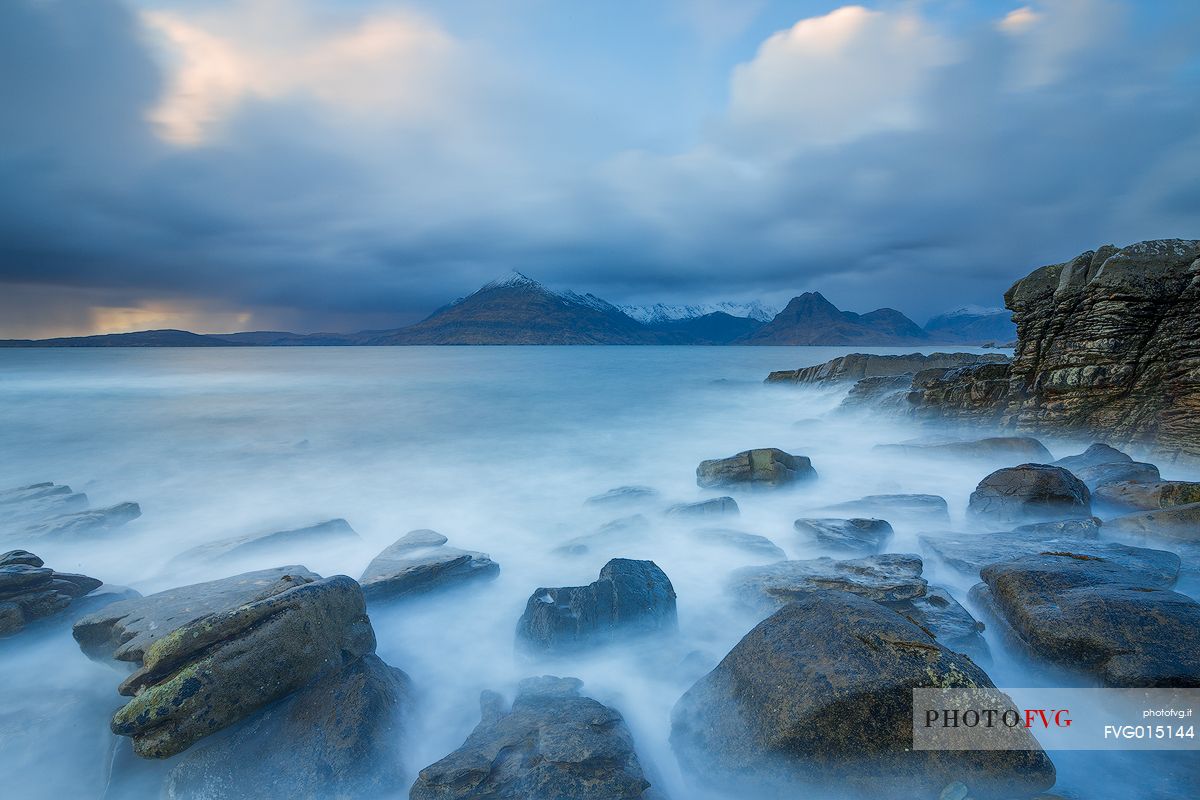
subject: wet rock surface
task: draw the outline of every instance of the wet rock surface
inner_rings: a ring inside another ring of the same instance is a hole
[[[1134,510],[1153,510],[1200,503],[1200,482],[1174,481],[1158,481],[1154,482],[1120,482],[1108,483],[1097,488],[1093,494],[1094,503],[1113,509]]]
[[[1161,476],[1156,466],[1145,462],[1126,461],[1120,462],[1079,467],[1072,471],[1092,492],[1107,485],[1120,482],[1133,482],[1144,483],[1161,481]]]
[[[918,555],[884,554],[859,559],[839,560],[828,558],[784,561],[768,565],[740,568],[731,574],[728,584],[731,593],[740,601],[750,607],[769,613],[814,590],[831,589],[849,592],[877,601],[903,601],[924,595],[928,584],[921,576],[923,564]]]
[[[794,521],[794,527],[801,537],[830,550],[846,552],[876,553],[881,551],[894,534],[892,527],[886,520],[862,518],[839,519],[835,518],[801,518]]]
[[[1200,542],[1200,502],[1149,511],[1132,513],[1109,520],[1105,523],[1104,530],[1114,535],[1137,537],[1144,537],[1149,541],[1175,542],[1193,544]]]
[[[835,358],[824,363],[795,370],[773,371],[766,379],[765,383],[802,384],[828,384],[874,377],[897,376],[933,368],[947,369],[978,363],[1006,363],[1008,358],[1000,354],[947,353],[888,355],[855,353]]]
[[[635,637],[653,634],[673,633],[677,627],[675,590],[666,574],[651,561],[612,559],[601,570],[598,580],[586,586],[537,589],[531,596],[517,626],[517,645],[532,652],[566,653]]]
[[[208,562],[231,561],[236,559],[267,554],[275,550],[311,546],[325,546],[338,543],[358,543],[362,540],[345,519],[336,518],[301,528],[234,537],[207,543],[188,550],[175,557],[174,562]]]
[[[1066,469],[1045,464],[1024,464],[1019,466],[1000,469],[985,477],[970,496],[968,511],[974,517],[992,525],[1004,525],[1091,517],[1090,491],[1082,482]]]
[[[158,638],[144,651],[142,666],[121,684],[119,692],[133,698],[113,716],[111,727],[116,734],[133,738],[134,753],[147,758],[167,758],[263,707],[336,672],[374,651],[375,639],[358,583],[344,576],[300,582],[289,576],[278,581],[261,599],[198,618]]]
[[[0,637],[16,634],[32,623],[64,612],[78,600],[101,586],[103,582],[88,576],[57,572],[44,566],[42,559],[29,551],[15,550],[0,554]]]
[[[957,653],[964,653],[978,663],[985,663],[990,657],[989,648],[981,633],[985,626],[978,621],[943,587],[929,586],[923,595],[907,600],[884,604],[923,630],[945,647]]]
[[[424,529],[410,532],[384,550],[370,562],[360,579],[363,591],[369,600],[397,599],[449,588],[479,580],[496,578],[501,567],[485,553],[462,550],[448,546],[446,537],[434,531]]]
[[[778,487],[815,479],[817,474],[807,457],[792,455],[776,448],[763,448],[740,452],[732,457],[702,461],[696,470],[697,484],[703,488],[765,488]]]
[[[737,516],[740,512],[738,505],[732,497],[725,496],[696,502],[676,504],[668,508],[665,512],[667,516],[678,517]]]
[[[649,800],[656,796],[637,757],[631,734],[619,712],[579,693],[582,684],[578,679],[546,677],[523,680],[511,708],[506,710],[499,695],[486,690],[481,697],[481,721],[460,748],[421,771],[409,795],[412,800],[439,800],[551,798],[558,800]]]
[[[720,787],[735,797],[765,791],[771,796],[825,796],[850,790],[877,796],[936,796],[945,786],[959,780],[977,797],[1022,797],[1047,789],[1054,783],[1054,768],[1041,750],[988,752],[912,750],[912,688],[992,687],[989,677],[966,656],[952,652],[899,614],[861,597],[839,591],[813,591],[798,596],[748,633],[713,670],[684,694],[672,713],[671,743],[686,773],[697,783]]]
[[[1096,676],[1105,685],[1115,687],[1200,687],[1200,604],[1191,598],[1155,585],[1147,574],[1098,557],[1064,551],[1023,557],[987,566],[981,572],[984,583],[972,590],[972,598],[1007,623],[1007,631],[1038,657],[1072,670],[1081,670]]]
[[[331,797],[359,800],[396,795],[412,775],[405,770],[406,721],[413,702],[413,689],[408,675],[370,654],[360,659],[269,706],[224,736],[218,735],[188,751],[167,776],[163,794],[170,800],[217,800],[234,796],[251,800],[275,800],[283,786],[292,797]]]

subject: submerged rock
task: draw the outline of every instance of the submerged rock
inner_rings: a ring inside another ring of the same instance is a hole
[[[169,800],[220,800],[235,796],[243,800],[278,800],[282,789],[291,797],[335,797],[344,800],[364,800],[393,795],[404,788],[408,779],[404,765],[406,718],[412,703],[412,683],[404,672],[388,665],[372,654],[366,656],[265,708],[223,737],[198,745],[186,753],[168,775],[164,793]]]
[[[76,601],[101,586],[102,582],[89,576],[57,572],[44,566],[42,559],[25,550],[15,550],[0,554],[0,637],[16,634],[35,621],[54,616],[64,611]]]
[[[696,502],[677,504],[670,507],[665,512],[668,516],[679,517],[696,517],[734,515],[738,515],[740,510],[736,502],[732,497],[725,496]]]
[[[692,531],[688,534],[691,538],[704,543],[734,548],[754,554],[770,560],[782,560],[786,558],[786,553],[766,537],[737,530],[716,528],[707,528]]]
[[[933,796],[953,781],[965,782],[974,797],[1023,797],[1051,787],[1055,777],[1051,762],[1022,728],[1015,733],[1029,750],[965,751],[912,749],[913,688],[993,687],[987,675],[966,656],[952,652],[899,614],[861,597],[838,591],[814,591],[800,594],[745,636],[716,668],[687,691],[672,710],[671,743],[686,774],[697,784],[724,789],[729,796],[821,796],[849,790],[877,797]]]
[[[1200,503],[1193,503],[1165,508],[1152,511],[1140,512],[1118,517],[1105,523],[1105,531],[1115,535],[1138,536],[1189,543],[1200,542]]]
[[[591,533],[576,537],[555,548],[553,552],[568,555],[579,555],[590,552],[595,549],[622,549],[629,544],[643,538],[651,524],[643,514],[633,514],[606,522]]]
[[[485,553],[462,550],[446,546],[446,537],[432,530],[416,530],[408,533],[384,550],[370,562],[360,579],[363,591],[368,600],[396,599],[448,588],[481,579],[493,579],[499,574],[499,565]]]
[[[264,554],[280,549],[293,549],[298,546],[325,545],[341,542],[360,543],[361,539],[345,519],[336,518],[302,528],[228,538],[203,544],[185,551],[174,558],[172,562],[223,561]]]
[[[421,771],[408,796],[413,800],[442,800],[550,798],[557,800],[651,800],[655,795],[636,755],[632,736],[619,712],[579,693],[582,684],[578,679],[546,677],[523,680],[510,710],[505,711],[499,696],[486,690],[481,697],[481,721],[460,748]]]
[[[1200,482],[1170,481],[1157,481],[1153,482],[1120,482],[1108,483],[1097,488],[1093,493],[1093,499],[1096,504],[1116,509],[1151,510],[1200,503]]]
[[[1133,461],[1132,457],[1120,450],[1103,443],[1093,443],[1083,453],[1065,457],[1053,462],[1054,466],[1059,466],[1074,472],[1078,469],[1103,465],[1121,463],[1129,463]]]
[[[764,448],[740,452],[732,457],[702,461],[696,471],[698,485],[703,488],[737,487],[758,488],[779,487],[797,482],[815,479],[817,475],[808,458],[803,456],[794,456],[776,448]]]
[[[949,518],[948,506],[944,498],[936,495],[922,494],[881,494],[866,496],[858,499],[827,506],[822,510],[848,512],[893,517],[915,518],[948,522]]]
[[[20,532],[23,539],[30,540],[53,540],[108,533],[140,517],[141,513],[140,506],[134,502],[123,502],[104,508],[92,509],[51,517]]]
[[[1063,551],[1024,557],[987,566],[981,572],[984,584],[973,590],[972,597],[1007,623],[1009,632],[1037,656],[1067,668],[1086,671],[1112,687],[1200,687],[1200,604],[1187,596],[1157,586],[1144,574],[1099,557]]]
[[[795,520],[794,528],[804,536],[827,548],[840,551],[876,553],[882,550],[893,534],[892,526],[886,520],[858,518],[845,519],[825,518],[803,518]]]
[[[87,507],[88,501],[86,494],[73,492],[69,486],[46,482],[0,491],[0,529],[15,529],[53,517],[80,511]]]
[[[277,592],[280,584],[301,585],[321,578],[302,566],[293,565],[246,573],[228,578],[175,588],[140,598],[114,603],[95,613],[79,619],[73,627],[73,635],[85,654],[94,659],[141,663],[150,645],[167,634],[202,617],[252,603]]]
[[[529,651],[566,652],[613,642],[628,637],[676,631],[676,594],[669,579],[652,561],[612,559],[601,570],[598,580],[586,586],[537,589],[531,596],[517,627],[518,644]]]
[[[226,727],[257,710],[347,666],[375,650],[375,640],[359,585],[345,575],[302,583],[283,578],[259,600],[199,618],[162,636],[145,650],[142,666],[121,684],[120,693],[133,698],[112,717],[112,732],[133,738],[134,753],[147,758],[164,758],[177,754],[204,737]]]
[[[856,559],[836,561],[827,557],[808,560],[790,560],[767,565],[741,568],[730,574],[728,586],[733,595],[748,606],[766,612],[772,612],[815,589],[833,589],[845,591],[878,601],[901,601],[923,596],[928,584],[921,576],[923,565],[921,559],[916,555],[885,554]]]
[[[592,496],[585,501],[585,505],[595,507],[612,507],[638,505],[654,501],[660,497],[659,492],[651,487],[638,485],[630,485],[618,487],[598,495]]]
[[[878,445],[873,449],[876,451],[909,455],[967,459],[988,461],[1027,462],[1031,461],[1042,462],[1049,461],[1052,457],[1050,453],[1040,441],[1031,437],[990,437],[978,440],[931,444],[896,444]]]
[[[1019,466],[996,470],[981,481],[970,497],[968,512],[975,517],[991,524],[996,525],[1091,517],[1090,491],[1082,482],[1066,469],[1045,464],[1024,464]]]

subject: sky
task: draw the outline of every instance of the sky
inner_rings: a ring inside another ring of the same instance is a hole
[[[615,303],[761,301],[778,306],[813,289],[848,311],[893,306],[918,320],[966,304],[1001,306],[1003,290],[1033,269],[1108,243],[1200,235],[1200,4],[1193,0],[889,1],[852,5],[806,0],[436,0],[4,0],[0,5],[0,338],[39,337],[148,329],[342,331],[399,327],[515,268],[553,287],[592,292]]]

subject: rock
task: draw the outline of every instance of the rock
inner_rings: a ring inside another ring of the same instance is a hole
[[[201,744],[188,751],[166,777],[165,796],[170,800],[220,800],[233,796],[247,800],[278,800],[283,786],[290,797],[326,797],[359,800],[394,795],[405,787],[407,779],[403,765],[406,717],[412,705],[412,688],[409,676],[372,655],[367,655],[256,713],[227,735]]]
[[[903,375],[870,377],[859,380],[852,386],[838,408],[839,412],[852,412],[866,410],[882,410],[901,411],[907,406],[907,397],[912,388],[913,374],[908,373]]]
[[[1083,253],[1070,261],[1040,268],[1009,288],[1004,300],[1018,326],[1018,342],[1011,366],[985,386],[973,377],[945,378],[909,398],[914,414],[925,418],[999,421],[1008,428],[1035,433],[1073,431],[1121,445],[1139,443],[1179,457],[1200,457],[1200,381],[1195,380],[1195,365],[1200,357],[1200,287],[1200,240],[1149,240],[1119,249],[1110,245]]]
[[[43,482],[19,487],[0,490],[0,506],[5,506],[13,504],[19,504],[52,496],[71,494],[72,492],[69,486],[57,485],[51,482]]]
[[[199,740],[320,679],[337,672],[375,650],[375,640],[359,585],[345,575],[301,583],[285,577],[258,600],[199,618],[165,634],[145,650],[142,666],[121,684],[119,693],[133,698],[112,717],[112,732],[133,738],[134,753],[147,758],[166,758],[181,752]]]
[[[510,710],[504,711],[499,695],[486,691],[481,695],[481,721],[460,748],[421,771],[409,795],[412,800],[465,800],[469,798],[583,800],[649,800],[654,796],[636,754],[632,737],[619,712],[579,693],[581,682],[572,678],[564,679],[547,677],[523,681]]]
[[[1015,527],[1012,531],[1039,536],[1047,535],[1060,536],[1067,536],[1092,539],[1098,536],[1102,526],[1102,522],[1097,516],[1085,519],[1073,519],[1024,524]]]
[[[1024,464],[1019,466],[999,469],[983,479],[970,497],[968,512],[976,518],[994,525],[1091,517],[1090,493],[1086,486],[1070,472],[1060,467],[1038,464]]]
[[[1006,622],[1010,632],[1035,655],[1067,668],[1091,673],[1109,687],[1200,687],[1200,604],[1183,594],[1163,589],[1146,580],[1146,575],[1102,558],[1063,551],[1023,557],[985,567],[980,574],[987,587],[977,587],[971,596]]]
[[[692,503],[684,503],[671,506],[665,512],[668,516],[679,517],[695,517],[737,515],[740,511],[736,502],[732,497],[725,496]]]
[[[1054,466],[1060,466],[1072,472],[1082,468],[1120,463],[1129,463],[1134,460],[1127,454],[1106,444],[1100,443],[1093,443],[1084,452],[1073,456],[1068,456],[1053,462]]]
[[[865,496],[857,500],[847,501],[828,506],[822,510],[856,513],[894,517],[906,517],[949,522],[948,506],[944,498],[936,495],[920,494],[882,494]]]
[[[618,487],[601,494],[588,498],[584,505],[596,507],[612,507],[638,505],[657,500],[659,496],[659,492],[651,487],[636,485]]]
[[[1053,765],[1024,729],[1015,729],[1028,750],[970,751],[912,749],[913,688],[992,687],[989,677],[966,656],[952,652],[902,616],[867,599],[837,590],[802,593],[747,634],[715,669],[688,690],[673,709],[670,741],[684,771],[700,786],[723,789],[726,796],[819,797],[849,791],[875,797],[932,797],[953,780],[967,783],[976,797],[1022,797],[1048,788],[1055,782]]]
[[[297,585],[319,580],[320,576],[301,566],[294,565],[245,573],[233,577],[175,588],[137,599],[113,603],[97,613],[78,619],[73,628],[73,635],[86,655],[101,662],[111,659],[126,662],[141,663],[148,648],[156,641],[167,634],[202,617],[253,603],[276,592],[278,584],[285,582]]]
[[[747,567],[736,570],[729,576],[728,587],[732,594],[747,606],[769,613],[815,589],[836,589],[860,595],[872,600],[890,602],[908,600],[925,594],[927,583],[921,576],[923,565],[921,559],[916,555],[884,554],[857,559],[837,561],[826,557],[808,560],[790,560],[767,565]]]
[[[77,537],[83,535],[96,535],[108,533],[141,516],[140,506],[134,502],[125,502],[104,508],[93,509],[52,517],[40,523],[31,526],[20,532],[23,539],[30,540],[52,540]]]
[[[1105,523],[1105,531],[1115,536],[1132,536],[1191,543],[1200,542],[1200,502],[1191,504],[1174,506],[1157,510],[1133,513],[1110,520]]]
[[[1130,482],[1147,483],[1160,481],[1161,477],[1158,468],[1152,464],[1141,462],[1128,461],[1080,467],[1073,472],[1093,493],[1099,487],[1118,482]]]
[[[880,552],[893,535],[893,528],[886,520],[858,518],[845,519],[827,518],[803,518],[795,520],[794,528],[804,536],[827,548],[840,551],[875,553]]]
[[[740,488],[763,488],[778,487],[817,478],[816,472],[807,457],[792,455],[776,448],[764,448],[740,452],[732,457],[702,461],[696,471],[698,485],[703,488],[735,487]]]
[[[920,628],[950,650],[967,655],[977,663],[986,662],[990,657],[989,647],[980,632],[985,628],[943,587],[929,586],[924,595],[906,600],[884,604]]]
[[[646,517],[641,514],[634,514],[606,522],[591,533],[576,537],[555,548],[553,552],[565,555],[579,555],[587,553],[596,548],[623,548],[631,542],[643,539],[650,524]]]
[[[981,460],[991,462],[1049,462],[1052,456],[1041,442],[1031,437],[991,437],[978,440],[933,444],[898,444],[876,445],[875,451],[908,455]]]
[[[276,550],[308,546],[324,546],[338,542],[358,544],[362,540],[345,519],[336,518],[298,529],[234,537],[206,543],[185,551],[174,558],[171,563],[226,561],[269,553]]]
[[[991,564],[1010,561],[1020,557],[1048,552],[1071,552],[1105,560],[1122,566],[1141,575],[1144,582],[1166,588],[1173,586],[1178,578],[1181,564],[1179,556],[1171,552],[1056,534],[1033,535],[1025,532],[927,535],[918,537],[922,548],[936,556],[946,564],[967,574],[977,577],[983,568]]]
[[[824,363],[800,369],[771,372],[765,383],[826,384],[859,380],[863,378],[897,376],[932,368],[945,369],[979,363],[1007,363],[1007,357],[997,354],[948,353],[889,355],[855,353],[835,358]]]
[[[432,530],[418,530],[408,533],[384,550],[369,563],[360,580],[364,594],[371,601],[408,597],[448,588],[481,579],[493,579],[499,574],[499,565],[485,553],[462,550],[446,546],[447,538]]]
[[[758,555],[769,560],[781,560],[786,559],[786,553],[769,539],[763,536],[730,529],[708,528],[690,531],[689,536],[694,539],[705,543],[734,548]]]
[[[42,559],[27,551],[15,550],[0,555],[0,637],[16,634],[35,621],[53,616],[67,609],[75,601],[101,586],[103,582],[87,576],[57,572],[44,566]]]
[[[532,594],[517,627],[518,644],[529,651],[550,652],[567,652],[612,642],[625,638],[663,632],[674,632],[677,627],[675,592],[669,578],[651,561],[613,559],[602,568],[597,581],[582,587],[539,588]]]
[[[1128,481],[1108,483],[1098,487],[1093,493],[1093,500],[1096,505],[1117,509],[1151,510],[1200,503],[1200,482],[1171,481],[1137,482]]]
[[[43,483],[7,490],[0,492],[0,528],[13,528],[43,521],[48,518],[85,510],[89,501],[86,494],[73,492],[69,486]]]

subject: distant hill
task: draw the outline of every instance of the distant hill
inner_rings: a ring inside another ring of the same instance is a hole
[[[634,320],[609,303],[593,295],[554,291],[518,272],[513,273],[485,285],[474,293],[438,310],[417,324],[369,338],[365,343],[375,345],[481,345],[504,344],[539,345],[597,344],[673,344],[669,337]]]
[[[734,344],[768,345],[900,345],[921,344],[928,341],[928,336],[917,324],[898,311],[888,308],[878,309],[863,315],[842,311],[817,292],[807,292],[795,298],[772,320],[757,330],[735,341]]]
[[[66,337],[38,340],[0,340],[0,347],[214,347],[229,346],[239,344],[212,336],[171,329],[75,337]]]
[[[931,318],[926,324],[924,329],[931,341],[940,343],[983,344],[991,342],[1003,344],[1015,341],[1017,337],[1017,327],[1012,321],[1010,310],[998,308],[984,308],[976,306],[967,306]]]
[[[766,323],[754,318],[733,316],[723,312],[714,312],[699,316],[677,319],[671,319],[653,323],[649,327],[678,339],[680,343],[710,345],[726,345],[748,335],[761,328]]]

